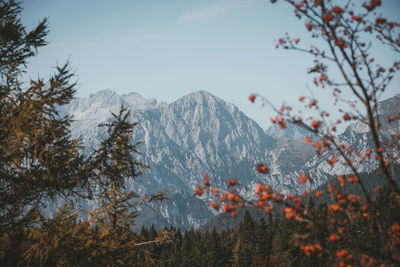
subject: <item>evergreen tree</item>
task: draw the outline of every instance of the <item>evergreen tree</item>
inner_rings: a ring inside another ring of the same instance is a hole
[[[232,255],[231,262],[233,267],[236,267],[244,265],[242,263],[241,252],[240,254],[242,243],[241,245],[241,240],[239,237],[236,241],[236,242],[232,249]]]
[[[267,253],[269,253],[271,249],[271,236],[269,231],[268,230],[268,226],[265,221],[264,217],[261,217],[258,224],[256,224],[254,236],[254,255],[252,265],[259,266],[265,265],[264,264]]]
[[[47,81],[39,78],[28,83],[22,82],[28,59],[37,54],[39,48],[46,45],[45,38],[48,32],[47,20],[43,19],[33,30],[28,32],[20,19],[21,5],[13,0],[0,0],[0,242],[0,265],[13,265],[20,263],[38,265],[77,265],[81,261],[90,265],[125,264],[132,261],[133,254],[137,250],[136,237],[128,227],[134,223],[138,206],[151,201],[163,199],[161,194],[141,198],[134,192],[125,190],[125,182],[141,174],[145,166],[136,160],[139,142],[132,143],[132,133],[137,124],[129,122],[130,114],[123,106],[118,114],[113,114],[114,118],[102,127],[107,127],[107,137],[94,152],[83,154],[84,148],[79,138],[72,138],[70,129],[71,117],[59,115],[58,106],[70,103],[76,91],[76,83],[72,80],[74,75],[69,68],[69,62],[57,68],[55,74]],[[89,213],[89,220],[79,221],[72,204],[77,204],[84,199],[98,200],[101,206]],[[69,204],[63,208],[52,218],[44,218],[40,213],[40,209],[47,203],[60,199]],[[157,233],[150,231],[149,236],[157,239]]]
[[[254,232],[255,234],[255,223],[251,217],[251,216],[248,210],[246,210],[243,221],[242,222],[239,227],[239,231],[238,234],[240,241],[241,239],[240,250],[240,258],[241,266],[250,266],[255,253]]]
[[[31,80],[26,89],[21,80],[28,59],[37,54],[37,49],[46,44],[45,38],[47,34],[47,19],[42,20],[36,28],[28,33],[19,18],[21,7],[16,2],[12,1],[0,1],[0,171],[0,236],[6,233],[14,233],[16,229],[30,224],[34,218],[36,207],[48,199],[56,197],[65,197],[78,191],[77,189],[83,186],[87,180],[84,158],[79,154],[80,144],[79,140],[71,138],[69,127],[71,119],[58,115],[57,106],[68,103],[72,99],[76,89],[76,84],[71,82],[72,74],[69,70],[67,64],[57,68],[57,72],[46,83],[41,78],[35,81]]]

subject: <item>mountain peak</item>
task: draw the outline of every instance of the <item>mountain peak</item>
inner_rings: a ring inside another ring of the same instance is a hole
[[[149,99],[142,97],[139,93],[134,92],[127,94],[120,95],[116,92],[108,88],[92,94],[85,98],[75,98],[68,106],[64,107],[69,110],[69,114],[74,116],[75,119],[82,119],[87,118],[96,119],[100,120],[106,118],[110,112],[118,113],[119,110],[122,104],[126,107],[133,110],[142,110],[150,108],[154,108],[158,106],[157,100],[153,99]]]
[[[300,126],[292,124],[287,124],[287,128],[285,129],[281,129],[278,124],[273,124],[267,129],[265,131],[266,134],[273,137],[278,139],[299,140],[304,140],[305,136],[314,136],[316,135]]]
[[[397,94],[392,97],[386,99],[379,102],[379,109],[378,113],[385,118],[384,119],[385,121],[387,116],[392,116],[398,113],[399,109],[400,101],[400,94]]]
[[[229,107],[229,109],[234,109],[232,104],[227,102],[204,90],[200,90],[198,91],[192,92],[180,98],[173,103],[174,104],[186,106],[216,106],[217,104],[221,104],[226,107],[230,106]]]
[[[90,94],[89,98],[99,98],[97,97],[105,98],[113,96],[118,96],[118,94],[114,91],[111,89],[107,88],[102,90],[101,90],[93,94]]]
[[[200,91],[196,91],[189,93],[182,97],[177,100],[177,101],[184,100],[191,100],[193,99],[198,101],[203,100],[201,101],[215,99],[221,100],[207,91],[203,90],[198,90]]]

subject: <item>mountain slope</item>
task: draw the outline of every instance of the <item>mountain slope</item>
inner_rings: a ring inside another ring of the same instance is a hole
[[[128,188],[135,190],[142,194],[149,194],[168,189],[170,199],[151,208],[144,208],[137,220],[137,228],[142,224],[154,223],[159,227],[170,224],[178,225],[182,227],[198,227],[214,215],[213,210],[209,208],[207,201],[193,197],[193,190],[196,184],[201,183],[203,173],[207,172],[215,186],[224,186],[227,179],[236,179],[244,186],[253,184],[255,180],[264,178],[255,171],[256,163],[271,158],[270,152],[276,147],[276,141],[270,137],[252,120],[247,117],[236,107],[204,91],[195,92],[187,95],[170,104],[160,103],[145,99],[136,94],[132,94],[120,96],[109,90],[104,90],[84,99],[76,99],[62,110],[67,114],[72,115],[75,120],[72,126],[73,136],[80,136],[88,149],[93,149],[105,136],[105,129],[96,127],[97,124],[110,120],[111,116],[108,110],[116,113],[121,103],[132,109],[132,121],[139,120],[139,125],[134,134],[134,141],[142,141],[140,160],[151,166],[137,182],[128,185]],[[135,97],[139,100],[140,105],[136,104]]]
[[[381,125],[380,130],[381,142],[388,140],[394,140],[398,139],[393,135],[400,133],[400,121],[398,120],[388,123],[387,117],[396,115],[400,110],[399,106],[400,104],[400,94],[393,97],[389,98],[378,103],[379,121]],[[368,125],[358,121],[357,122],[350,124],[343,133],[338,136],[338,143],[343,143],[346,147],[351,145],[351,150],[363,153],[369,148],[374,150],[374,146]],[[318,165],[317,175],[322,176],[338,174],[338,173],[343,174],[351,173],[350,168],[341,164],[337,164],[332,168],[327,161],[332,152],[328,151],[326,153],[307,162],[305,166],[307,168],[314,168]],[[370,172],[378,167],[376,160],[367,160],[359,164],[354,164],[359,172]],[[370,159],[374,159],[375,155],[373,152]]]
[[[293,140],[304,141],[305,137],[308,136],[314,136],[314,134],[309,132],[309,131],[300,126],[293,124],[288,124],[286,125],[286,129],[282,130],[278,124],[273,124],[268,128],[267,128],[265,132],[272,137],[276,138],[277,139],[282,139]]]
[[[141,141],[139,160],[151,167],[140,177],[126,186],[142,195],[155,193],[166,190],[170,199],[163,202],[145,207],[141,210],[135,227],[138,231],[141,226],[154,224],[159,228],[172,224],[183,229],[200,226],[216,214],[208,204],[207,195],[200,198],[193,197],[194,187],[202,182],[203,173],[207,172],[213,185],[226,189],[226,179],[236,179],[241,185],[242,193],[249,198],[254,198],[253,189],[256,183],[268,183],[276,190],[280,189],[284,192],[302,192],[307,186],[298,183],[297,179],[301,171],[315,174],[315,187],[325,182],[333,171],[338,171],[327,166],[325,156],[316,158],[314,150],[310,145],[305,145],[302,140],[293,140],[270,137],[253,121],[232,104],[226,102],[204,91],[193,92],[171,103],[158,103],[153,99],[146,99],[135,93],[120,96],[108,89],[91,95],[87,98],[75,99],[68,105],[60,107],[61,113],[73,116],[72,132],[75,137],[80,136],[87,149],[92,150],[106,136],[105,129],[96,126],[113,118],[110,112],[117,112],[122,104],[132,110],[130,120],[139,122],[134,134],[134,141]],[[343,133],[343,139],[348,138],[348,142],[357,143],[361,148],[366,145],[365,132],[360,133],[349,128],[348,132]],[[270,170],[269,175],[262,175],[256,172],[255,166],[259,162],[266,162]],[[88,203],[89,207],[97,203]]]

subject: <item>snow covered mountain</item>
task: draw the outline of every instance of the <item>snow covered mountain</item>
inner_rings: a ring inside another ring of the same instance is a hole
[[[398,120],[388,123],[387,118],[394,116],[400,112],[400,94],[391,97],[378,103],[379,121],[381,125],[380,130],[381,138],[381,142],[387,140],[398,140],[394,135],[400,133],[400,121]],[[338,136],[338,142],[343,144],[346,146],[351,146],[351,151],[358,151],[364,154],[368,148],[374,148],[374,146],[368,125],[358,121],[357,122],[350,124],[343,133]],[[314,168],[316,176],[326,176],[340,173],[341,174],[351,173],[351,169],[341,164],[337,164],[332,168],[327,161],[332,152],[328,151],[320,156],[308,161],[305,166],[305,169],[309,169]],[[359,172],[370,172],[378,167],[376,160],[371,161],[365,161],[360,164],[355,164]],[[373,152],[370,157],[373,159],[375,155]],[[318,165],[318,169],[314,167]]]
[[[283,131],[278,124],[273,124],[268,128],[265,130],[266,134],[277,139],[278,139],[298,140],[303,142],[306,136],[311,136],[314,135],[302,127],[297,125],[291,124],[286,124],[287,128]]]
[[[75,99],[68,105],[60,107],[60,112],[73,116],[72,132],[75,137],[80,136],[88,150],[93,149],[105,136],[105,129],[96,126],[100,123],[105,122],[111,118],[111,112],[117,112],[122,104],[131,109],[131,120],[140,122],[134,134],[134,141],[142,141],[140,160],[151,167],[135,182],[127,186],[141,194],[149,194],[167,190],[170,200],[143,209],[137,219],[136,229],[140,229],[141,225],[150,225],[154,223],[158,228],[172,224],[183,229],[198,227],[215,215],[206,198],[201,199],[193,197],[194,186],[202,182],[203,173],[207,172],[213,185],[224,187],[227,179],[237,179],[242,186],[243,193],[247,193],[249,197],[254,197],[249,189],[255,189],[254,185],[259,182],[268,183],[275,188],[288,192],[303,190],[304,185],[299,185],[297,179],[301,169],[313,170],[315,166],[315,153],[311,145],[304,145],[303,141],[274,138],[270,136],[235,106],[220,99],[205,91],[191,93],[169,104],[159,103],[154,99],[146,99],[135,93],[120,96],[108,88],[86,98]],[[267,162],[271,173],[267,176],[257,173],[255,167],[258,162]],[[326,181],[326,176],[322,175],[316,182],[320,184]]]

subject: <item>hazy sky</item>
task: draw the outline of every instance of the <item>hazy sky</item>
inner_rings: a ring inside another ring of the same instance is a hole
[[[22,17],[23,22],[31,28],[43,17],[49,17],[50,32],[48,36],[49,45],[39,50],[39,55],[29,62],[29,75],[34,78],[38,75],[47,78],[57,63],[62,65],[69,57],[78,77],[79,85],[78,96],[83,97],[102,89],[109,88],[121,94],[135,91],[145,97],[170,102],[192,91],[206,90],[219,97],[236,105],[250,117],[256,120],[264,128],[269,127],[269,119],[273,114],[270,109],[252,104],[247,100],[248,95],[255,92],[262,94],[278,106],[284,101],[288,103],[297,102],[298,97],[307,93],[307,85],[315,95],[326,96],[328,91],[313,87],[312,76],[306,75],[306,69],[312,65],[312,57],[294,51],[275,50],[275,40],[287,32],[292,36],[301,37],[302,43],[309,44],[310,39],[302,21],[297,20],[286,3],[270,4],[268,0],[116,0],[24,0]],[[400,21],[400,0],[385,0],[382,12]],[[400,78],[397,74],[385,96],[391,96],[400,92]],[[383,50],[378,52],[378,57],[384,60],[395,60],[394,55]],[[323,101],[330,103],[331,99],[325,97]]]

